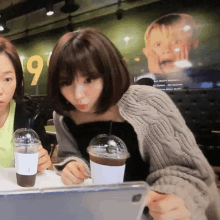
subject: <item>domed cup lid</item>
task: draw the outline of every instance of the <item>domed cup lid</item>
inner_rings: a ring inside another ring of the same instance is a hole
[[[12,141],[15,146],[22,145],[22,146],[27,145],[35,145],[35,144],[39,145],[41,142],[37,133],[33,130],[29,128],[19,128],[21,129],[17,129],[14,133]]]
[[[91,140],[88,149],[87,147],[87,152],[91,155],[97,157],[113,159],[127,159],[130,155],[124,142],[119,138],[113,135],[102,134],[95,137]]]

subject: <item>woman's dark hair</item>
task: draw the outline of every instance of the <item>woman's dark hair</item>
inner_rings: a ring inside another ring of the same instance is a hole
[[[88,77],[94,79],[101,77],[103,80],[103,89],[99,98],[96,104],[96,114],[100,114],[105,112],[112,106],[116,104],[127,90],[130,84],[130,79],[128,70],[121,54],[109,39],[99,32],[98,30],[90,28],[86,28],[65,34],[61,37],[56,44],[53,50],[50,60],[48,71],[47,91],[49,99],[51,100],[53,107],[59,114],[65,115],[65,111],[75,110],[73,105],[69,104],[63,96],[60,91],[61,86],[60,79],[65,78],[66,84],[70,85],[74,80],[78,72],[84,77]]]
[[[153,86],[154,82],[154,80],[150,78],[142,78],[138,80],[134,83],[137,85],[144,85]]]
[[[6,54],[12,63],[15,70],[16,80],[16,87],[15,92],[13,98],[16,101],[22,100],[24,95],[23,76],[23,72],[21,63],[17,52],[13,44],[8,40],[2,37],[0,37],[0,53],[2,53]]]

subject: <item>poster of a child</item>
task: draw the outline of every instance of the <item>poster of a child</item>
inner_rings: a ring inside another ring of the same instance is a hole
[[[220,71],[211,69],[206,69],[195,65],[195,60],[190,59],[190,54],[198,51],[199,45],[199,41],[198,36],[201,25],[191,15],[183,13],[171,13],[161,17],[152,22],[147,28],[144,37],[145,46],[142,50],[147,59],[148,73],[137,78],[137,80],[144,77],[150,77],[155,81],[154,86],[163,89],[199,88],[210,88],[217,87],[220,80]],[[196,56],[200,56],[199,51]]]
[[[197,31],[198,27],[195,22],[192,16],[185,14],[169,14],[160,18],[155,21],[147,28],[144,39],[145,41],[145,47],[143,48],[143,52],[147,58],[149,71],[153,73],[159,73],[163,74],[180,71],[184,67],[191,67],[192,65],[189,60],[189,56],[190,50],[195,49],[198,47]]]

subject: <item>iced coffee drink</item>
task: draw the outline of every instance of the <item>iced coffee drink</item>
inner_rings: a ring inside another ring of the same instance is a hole
[[[35,131],[31,130],[33,129],[22,128],[15,131],[13,138],[14,150],[14,154],[16,173],[17,183],[19,186],[26,187],[33,187],[35,184],[38,162],[38,149],[40,142],[39,138]]]
[[[93,183],[97,184],[122,183],[124,178],[125,166],[126,160],[129,156],[125,143],[117,137],[113,135],[107,135],[103,134],[96,137],[91,141],[87,150],[90,157],[90,161],[91,175]]]

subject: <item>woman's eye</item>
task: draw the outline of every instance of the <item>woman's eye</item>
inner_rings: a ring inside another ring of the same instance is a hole
[[[94,82],[93,81],[93,79],[88,77],[89,78],[86,78],[85,82],[88,83]]]
[[[12,81],[12,78],[6,78],[5,81],[8,82]]]

